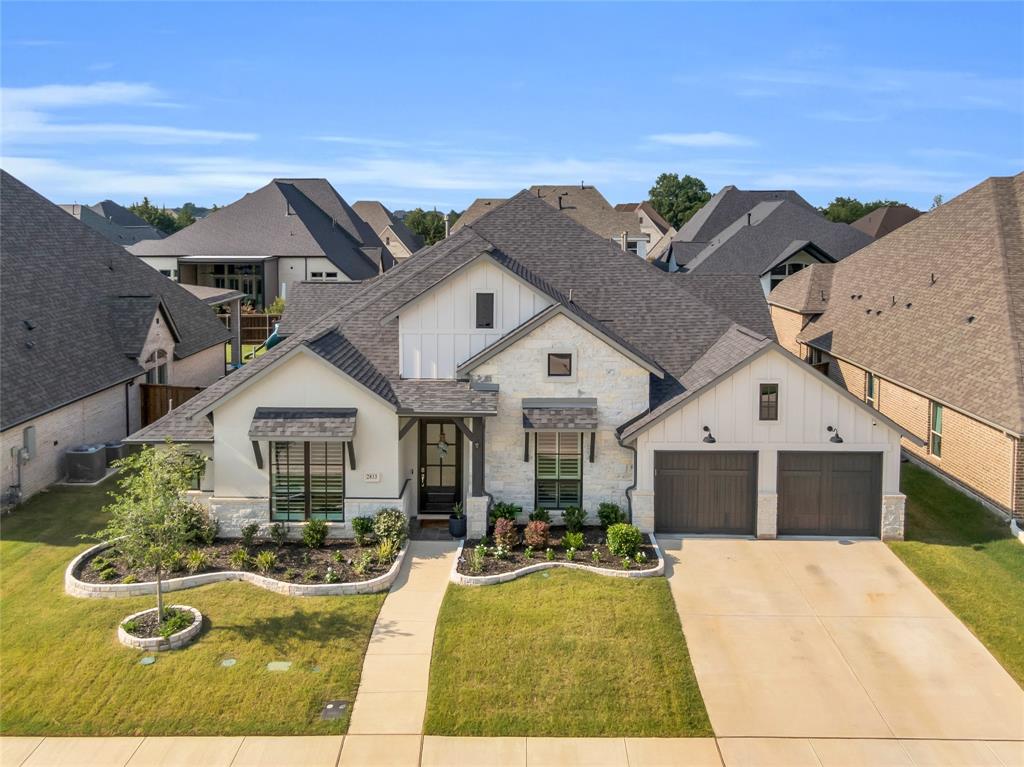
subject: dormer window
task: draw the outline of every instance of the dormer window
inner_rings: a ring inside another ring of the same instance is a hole
[[[476,318],[475,327],[479,329],[494,329],[494,293],[476,293]]]

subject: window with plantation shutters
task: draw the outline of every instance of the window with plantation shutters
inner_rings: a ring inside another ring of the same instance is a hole
[[[321,519],[334,522],[344,522],[344,501],[345,443],[340,441],[324,442],[293,442],[271,442],[270,490],[271,520],[276,521],[304,521],[308,519]]]
[[[535,432],[535,503],[537,508],[561,510],[571,506],[582,506],[582,432]]]

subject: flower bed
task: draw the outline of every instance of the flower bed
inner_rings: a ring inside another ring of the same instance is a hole
[[[182,605],[172,605],[165,610],[167,620],[175,621],[177,630],[164,634],[160,632],[161,627],[157,617],[157,609],[153,608],[130,615],[119,624],[118,631],[119,641],[126,646],[146,651],[160,651],[180,648],[194,640],[201,630],[202,624],[202,614],[194,608]]]

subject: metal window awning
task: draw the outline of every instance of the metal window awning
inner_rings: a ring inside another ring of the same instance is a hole
[[[256,441],[294,440],[311,441],[352,441],[355,435],[357,410],[353,408],[273,408],[261,407],[256,409],[249,431],[249,439]]]
[[[597,403],[596,398],[524,398],[522,402],[523,428],[528,431],[594,431],[598,428]]]

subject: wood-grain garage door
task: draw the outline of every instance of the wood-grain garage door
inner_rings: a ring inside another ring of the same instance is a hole
[[[879,536],[881,515],[881,453],[841,453],[779,452],[778,535],[842,535]]]
[[[756,453],[720,452],[655,452],[655,528],[657,532],[682,533],[754,534],[756,492]]]

